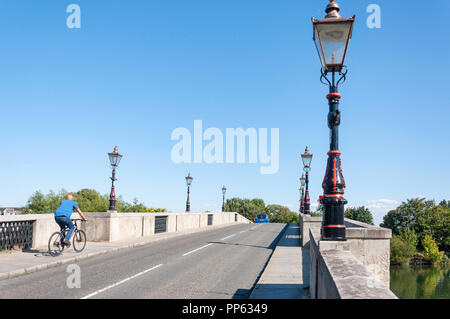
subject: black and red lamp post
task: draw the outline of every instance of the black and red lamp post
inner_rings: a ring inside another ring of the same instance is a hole
[[[225,204],[225,194],[227,189],[224,185],[222,188],[223,199],[222,208],[222,212],[225,212],[226,207]]]
[[[190,187],[193,180],[193,177],[190,176],[190,171],[187,176],[185,178],[187,186],[187,195],[186,208],[186,212],[190,212]]]
[[[300,213],[304,214],[304,188],[306,183],[306,179],[304,174],[303,173],[300,179],[301,185],[300,191],[301,195],[300,204]]]
[[[313,155],[313,154],[309,153],[309,151],[308,147],[306,147],[305,152],[301,156],[303,162],[305,174],[305,183],[306,185],[304,199],[304,208],[303,210],[304,214],[310,214],[310,205],[309,184],[309,172],[311,168],[311,163]]]
[[[117,168],[123,155],[119,154],[118,152],[118,148],[119,147],[115,146],[114,151],[110,153],[108,153],[109,158],[111,167],[112,167],[112,177],[110,178],[112,182],[110,197],[110,202],[109,211],[116,211],[116,204],[117,200],[116,199],[115,188],[114,183],[117,179],[115,176]]]
[[[349,18],[342,18],[339,13],[340,9],[338,5],[334,0],[330,1],[325,10],[327,14],[324,19],[312,19],[314,33],[313,38],[322,64],[320,81],[324,84],[329,86],[329,93],[327,97],[329,103],[328,124],[330,131],[330,148],[325,176],[322,185],[324,192],[321,202],[324,208],[322,227],[322,240],[327,240],[346,241],[346,231],[344,221],[344,206],[347,202],[344,198],[345,182],[342,171],[339,147],[338,144],[338,130],[340,123],[339,101],[342,96],[338,92],[338,85],[346,81],[347,69],[344,63],[352,33],[355,17]],[[331,80],[327,77],[331,72]]]

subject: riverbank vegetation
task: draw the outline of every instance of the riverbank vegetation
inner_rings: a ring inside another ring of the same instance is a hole
[[[437,204],[432,200],[427,200],[424,198],[416,198],[405,201],[395,209],[388,212],[383,218],[383,222],[380,226],[392,229],[393,236],[391,243],[391,264],[425,264],[448,263],[449,259],[448,257],[450,245],[450,202],[444,200]]]

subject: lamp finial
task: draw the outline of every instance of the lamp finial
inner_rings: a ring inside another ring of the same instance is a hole
[[[339,18],[341,17],[339,13],[340,9],[339,5],[333,0],[330,0],[330,2],[327,6],[325,12],[328,14],[324,17],[327,18]]]

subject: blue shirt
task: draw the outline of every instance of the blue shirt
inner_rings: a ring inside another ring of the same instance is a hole
[[[71,200],[65,199],[67,200],[62,201],[59,207],[55,212],[55,217],[58,216],[65,216],[69,218],[70,218],[72,214],[74,209],[78,209],[78,206],[76,202]]]

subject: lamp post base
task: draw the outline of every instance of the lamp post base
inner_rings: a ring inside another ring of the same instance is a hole
[[[322,224],[321,239],[325,241],[346,241],[346,227],[344,221],[344,205],[347,204],[347,200],[342,197],[325,197],[320,201],[324,207],[323,223]]]

